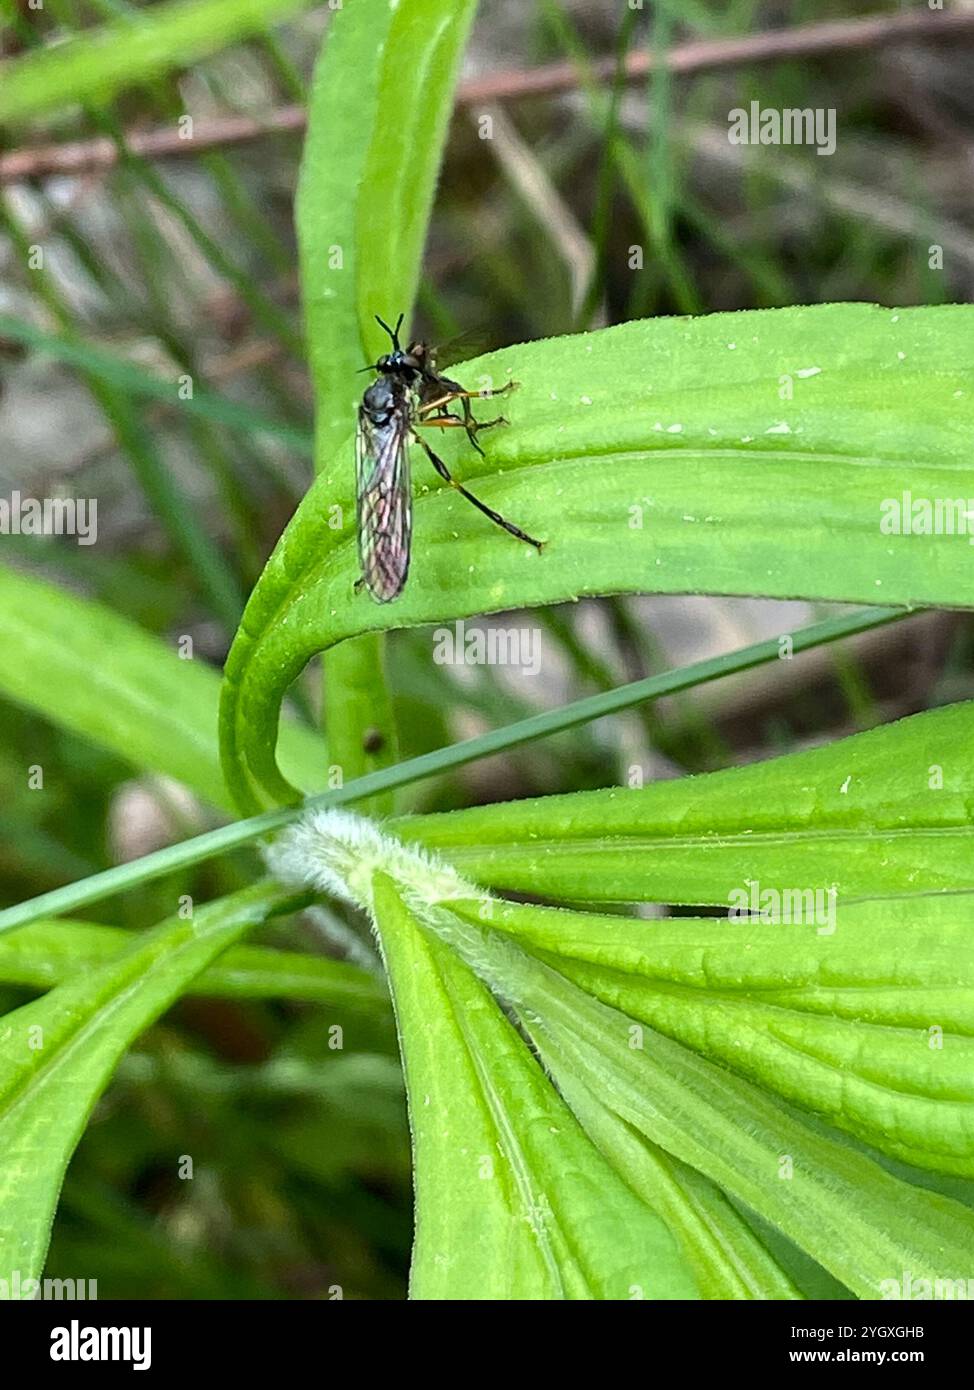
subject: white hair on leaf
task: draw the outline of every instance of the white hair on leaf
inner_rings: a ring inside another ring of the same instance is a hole
[[[457,954],[496,996],[537,1019],[531,992],[554,970],[529,954],[494,920],[494,909],[503,904],[486,890],[471,883],[430,852],[403,843],[370,820],[338,809],[312,811],[290,827],[263,853],[273,875],[287,886],[316,889],[367,912],[384,958],[382,938],[374,907],[373,887],[376,874],[386,875],[395,885],[418,928],[432,933]],[[476,923],[450,910],[451,902],[474,900],[480,905]]]
[[[460,876],[456,871],[424,850],[407,846],[367,819],[342,810],[313,810],[289,828],[265,851],[265,859],[273,875],[286,885],[314,888],[373,914],[373,881],[376,873],[385,873],[400,886],[407,901],[417,908],[428,908],[444,901],[472,898],[484,899],[484,892]]]

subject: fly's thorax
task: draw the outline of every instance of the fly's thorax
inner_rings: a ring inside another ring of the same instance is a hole
[[[374,425],[379,426],[386,424],[409,403],[409,389],[404,382],[393,376],[383,375],[366,390],[363,397],[363,408]]]
[[[418,371],[423,374],[435,371],[435,361],[433,352],[425,343],[418,341],[411,343],[407,351],[407,356],[415,365]]]
[[[462,396],[465,392],[465,388],[459,383],[449,378],[440,375],[430,368],[422,377],[418,384],[418,397],[421,405],[426,406],[434,403],[445,402],[449,396],[454,395]]]

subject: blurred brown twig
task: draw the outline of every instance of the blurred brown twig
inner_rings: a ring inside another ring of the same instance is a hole
[[[673,73],[683,74],[819,54],[867,50],[915,39],[954,39],[965,34],[974,35],[974,10],[926,11],[820,23],[729,38],[691,41],[674,47],[662,56],[645,49],[630,53],[625,60],[625,77],[631,81],[645,76],[663,63]],[[307,116],[302,106],[288,105],[259,118],[237,115],[197,121],[190,139],[171,127],[129,131],[125,139],[130,152],[149,158],[182,156],[253,141],[267,135],[303,130]],[[78,174],[112,167],[120,156],[115,142],[102,138],[13,150],[0,156],[0,184],[51,174]],[[559,62],[528,69],[510,69],[466,80],[458,87],[457,104],[472,107],[487,103],[568,92],[578,86],[579,74],[574,63]],[[608,79],[616,71],[615,57],[593,61],[591,71],[595,78]]]

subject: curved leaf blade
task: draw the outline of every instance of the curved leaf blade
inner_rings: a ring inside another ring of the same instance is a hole
[[[561,901],[678,903],[732,906],[755,889],[834,891],[840,904],[854,897],[923,893],[974,887],[974,808],[969,771],[974,754],[974,704],[966,702],[913,716],[824,746],[754,764],[633,789],[618,788],[541,798],[402,819],[394,827],[402,839],[432,848],[484,886],[545,895]]]
[[[965,535],[884,534],[883,516],[902,495],[964,501],[974,404],[969,382],[974,360],[974,309],[959,305],[891,311],[851,304],[632,323],[578,337],[521,345],[469,364],[456,375],[474,386],[517,379],[522,386],[504,401],[512,428],[491,431],[483,461],[447,438],[438,448],[486,501],[548,544],[541,555],[492,526],[440,480],[417,475],[415,544],[419,560],[402,599],[381,607],[353,589],[357,574],[351,463],[321,475],[277,546],[248,605],[246,626],[228,658],[222,729],[225,764],[245,806],[254,805],[251,781],[277,802],[293,799],[293,790],[276,770],[271,749],[284,690],[313,655],[360,634],[608,592],[704,592],[867,601],[898,605],[974,603],[974,574]],[[792,401],[779,399],[781,377],[795,381]],[[347,518],[343,531],[332,529],[336,513]]]
[[[73,595],[40,579],[0,566],[0,642],[7,657],[0,665],[0,691],[9,698],[126,759],[134,766],[173,777],[215,806],[231,809],[232,803],[223,778],[217,744],[220,677],[201,660],[183,660],[165,643],[102,605]],[[285,725],[283,756],[295,774],[320,788],[327,777],[327,757],[319,738],[289,721]]]
[[[0,1277],[9,1285],[14,1270],[22,1281],[40,1276],[51,1225],[64,1173],[93,1107],[125,1050],[225,948],[271,915],[295,904],[295,897],[275,885],[261,884],[197,910],[192,920],[171,919],[139,939],[131,949],[83,978],[61,985],[44,996],[4,1016],[0,1024],[0,1150],[5,1156],[0,1182]]]

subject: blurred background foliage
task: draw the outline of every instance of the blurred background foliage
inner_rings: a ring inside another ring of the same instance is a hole
[[[467,57],[429,238],[415,334],[443,344],[464,335],[454,355],[643,316],[850,299],[901,305],[969,300],[974,282],[974,8],[742,0],[631,5],[619,0],[483,0]],[[99,544],[2,536],[2,560],[101,601],[173,645],[189,634],[197,657],[220,667],[248,591],[310,478],[311,398],[303,344],[292,215],[307,83],[333,8],[323,2],[270,31],[89,107],[69,106],[3,134],[0,151],[0,495],[97,497]],[[343,1014],[307,1002],[188,997],[142,1040],[99,1107],[69,1171],[48,1268],[53,1276],[97,1278],[101,1297],[344,1297],[401,1298],[410,1244],[409,1142],[391,1019],[383,1001]],[[421,785],[419,806],[432,809],[644,779],[718,768],[819,742],[974,693],[974,619],[942,611],[673,699]],[[787,631],[830,611],[826,605],[689,597],[593,600],[533,615],[545,642],[539,673],[434,664],[429,630],[391,634],[388,667],[405,758],[575,696]],[[214,809],[4,699],[0,705],[0,898],[15,902],[217,822]],[[0,56],[7,60],[144,8],[123,0],[0,0]],[[727,141],[728,110],[749,104],[837,109],[836,153],[783,147],[770,160]],[[96,920],[134,928],[167,916],[179,891],[203,900],[246,883],[255,861],[244,852],[102,905]],[[358,925],[309,913],[264,930],[262,943],[371,960]],[[296,716],[314,723],[320,706],[320,673],[310,669],[292,695]],[[0,986],[5,1008],[31,996],[28,987]],[[51,770],[42,793],[28,787],[28,766]],[[184,1154],[193,1155],[194,1181],[177,1176]],[[669,55],[648,73],[640,54]]]

